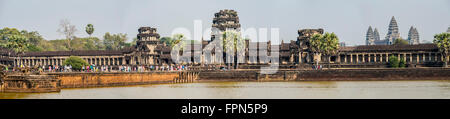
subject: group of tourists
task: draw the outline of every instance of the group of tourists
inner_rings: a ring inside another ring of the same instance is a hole
[[[157,71],[176,71],[189,70],[188,66],[184,65],[157,65],[145,66],[143,65],[139,66],[133,65],[135,66],[130,65],[112,66],[97,66],[94,64],[91,65],[83,66],[82,65],[81,69],[76,70],[70,65],[62,66],[54,65],[42,66],[38,66],[38,70],[41,72],[136,72]],[[12,71],[18,71],[18,69],[13,67]],[[21,65],[21,67],[26,67],[22,65]],[[6,71],[8,71],[8,68],[6,68]]]
[[[45,71],[52,72],[72,72],[72,66],[70,65],[61,66],[55,65],[56,66],[50,65],[48,66],[39,66],[39,71],[41,72]]]
[[[188,69],[187,66],[183,65],[177,65],[175,66],[171,65],[159,66],[155,66],[151,65],[153,66],[119,66],[119,71],[124,72],[138,72],[155,71],[177,71],[186,70]]]

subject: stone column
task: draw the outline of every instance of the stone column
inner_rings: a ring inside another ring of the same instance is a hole
[[[359,54],[356,54],[356,63],[359,63]]]
[[[112,65],[116,65],[116,58],[112,58]]]
[[[299,55],[298,62],[301,63],[302,63],[302,52],[299,52],[298,57]]]
[[[412,53],[410,53],[410,57],[409,58],[410,60],[408,61],[413,62],[412,59]]]
[[[336,62],[339,63],[340,63],[340,54],[338,54],[337,57]]]
[[[365,63],[366,62],[365,58],[365,54],[362,54],[362,62]]]
[[[419,63],[419,53],[417,53],[416,56],[416,63]]]
[[[422,60],[422,62],[425,62],[425,53],[421,54],[423,55]]]
[[[350,63],[354,64],[353,63],[353,56],[354,55],[350,54]]]
[[[122,65],[127,63],[126,62],[125,57],[124,56],[122,59]]]
[[[347,55],[345,53],[344,58],[344,62],[347,63]]]
[[[431,61],[431,53],[427,53],[429,54],[428,61]]]
[[[376,64],[377,60],[377,54],[374,54],[374,61]]]

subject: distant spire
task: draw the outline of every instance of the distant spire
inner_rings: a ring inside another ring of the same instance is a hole
[[[413,34],[414,30],[413,26],[411,26],[408,33],[408,38],[409,44],[412,44],[413,40]]]
[[[398,31],[399,31],[397,23],[394,16],[393,15],[389,24],[388,32],[385,39],[388,41],[388,44],[392,44],[396,39],[400,38],[400,35]]]
[[[421,43],[419,41],[419,35],[417,29],[414,27],[412,25],[408,33],[408,38],[409,44],[417,44]]]
[[[419,44],[420,43],[419,34],[416,27],[414,29],[414,34],[415,40],[414,44]]]
[[[366,34],[366,45],[374,45],[374,33],[371,26],[370,25]]]

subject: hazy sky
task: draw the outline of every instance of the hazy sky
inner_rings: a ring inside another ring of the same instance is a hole
[[[57,32],[60,19],[67,19],[78,28],[77,37],[86,37],[85,28],[86,24],[91,23],[95,28],[94,36],[101,38],[105,32],[118,33],[127,33],[129,39],[136,37],[137,29],[142,26],[156,27],[161,36],[169,36],[174,28],[185,27],[193,31],[193,20],[203,20],[203,29],[211,26],[213,15],[221,9],[232,9],[237,10],[243,30],[250,27],[259,28],[279,28],[281,40],[296,40],[298,29],[307,28],[323,28],[327,32],[335,32],[341,40],[350,45],[360,45],[365,44],[365,35],[369,25],[379,29],[381,39],[385,37],[391,17],[395,16],[398,23],[401,36],[406,39],[408,31],[411,26],[417,27],[421,42],[425,40],[431,41],[436,33],[445,32],[450,25],[450,0],[273,0],[269,1],[261,0],[179,0],[131,0],[127,1],[123,0],[0,0],[0,27],[11,27],[33,31],[37,31],[47,39],[54,39],[65,38]]]

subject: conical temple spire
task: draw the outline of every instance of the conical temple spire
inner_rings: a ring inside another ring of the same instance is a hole
[[[378,31],[376,27],[374,30],[373,36],[374,34],[374,40],[376,41],[380,41],[380,36]]]
[[[390,23],[394,23],[397,24],[396,20],[394,16],[392,16],[391,19]]]
[[[371,26],[370,25],[366,34],[366,45],[374,45],[374,33]]]
[[[399,31],[397,23],[394,16],[393,15],[389,24],[388,32],[385,39],[386,40],[388,41],[388,44],[392,44],[396,39],[400,38],[400,35],[398,31]]]
[[[419,44],[419,35],[417,29],[415,27],[411,26],[411,27],[408,34],[408,38],[409,44]]]

